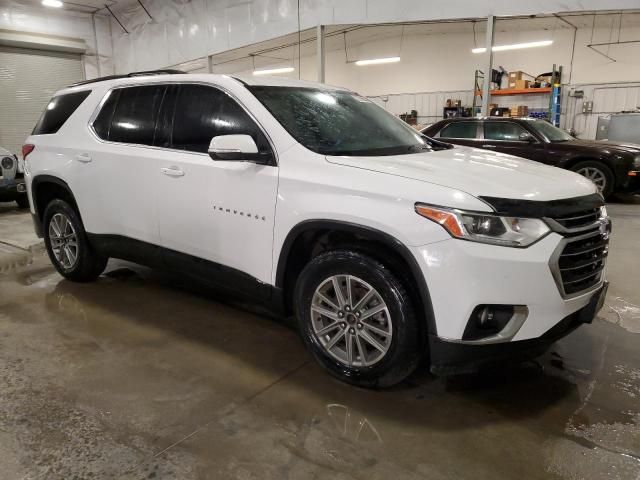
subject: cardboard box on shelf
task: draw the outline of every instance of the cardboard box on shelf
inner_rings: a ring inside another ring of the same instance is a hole
[[[520,105],[518,106],[512,106],[509,111],[511,117],[527,117],[529,113],[529,111],[528,106],[524,105]]]
[[[521,79],[517,80],[513,80],[513,82],[510,78],[508,88],[511,89],[525,89],[530,87],[530,81]]]
[[[509,81],[522,80],[525,75],[526,77],[526,74],[524,72],[520,71],[512,71],[514,72],[509,72],[508,77]]]

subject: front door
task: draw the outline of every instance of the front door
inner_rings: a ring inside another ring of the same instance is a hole
[[[159,231],[166,261],[170,268],[187,272],[208,282],[236,290],[247,291],[271,280],[273,231],[278,181],[278,167],[257,164],[246,161],[227,161],[213,160],[206,152],[213,136],[229,134],[247,134],[252,136],[260,151],[268,151],[272,148],[259,126],[235,100],[224,92],[211,86],[196,84],[185,84],[173,88],[170,93],[173,98],[163,103],[160,121],[171,130],[168,147],[172,150],[160,150],[157,165]]]
[[[530,132],[521,125],[515,122],[507,121],[494,121],[488,120],[484,122],[484,138],[481,144],[481,148],[512,155],[537,161],[545,162],[546,157],[545,152],[545,143],[542,142]],[[531,140],[523,140],[523,135],[528,135]]]

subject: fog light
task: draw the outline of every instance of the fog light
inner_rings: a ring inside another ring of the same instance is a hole
[[[513,317],[516,305],[477,305],[473,311],[469,319],[461,340],[478,340],[498,334],[502,331]]]

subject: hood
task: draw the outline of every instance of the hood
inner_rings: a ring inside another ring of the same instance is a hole
[[[598,191],[592,182],[573,172],[505,154],[467,147],[456,147],[451,149],[395,156],[363,157],[348,157],[330,156],[326,157],[330,163],[398,176],[460,190],[477,197],[484,196],[517,199],[545,201],[589,195]]]
[[[634,155],[640,154],[640,145],[632,143],[628,143],[602,140],[591,140],[578,139],[566,142],[554,143],[554,147],[559,146],[565,146],[568,148],[582,147],[587,148],[596,148],[602,152],[606,151],[614,153],[628,153]]]

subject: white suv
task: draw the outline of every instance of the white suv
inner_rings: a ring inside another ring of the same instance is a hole
[[[232,293],[267,302],[296,316],[304,342],[320,364],[342,380],[362,386],[385,387],[407,378],[426,353],[433,372],[444,373],[478,368],[488,362],[530,358],[582,323],[591,321],[602,303],[606,288],[604,269],[610,225],[597,187],[579,174],[502,154],[446,144],[426,138],[367,99],[348,90],[317,84],[273,78],[247,79],[205,74],[153,74],[149,72],[76,84],[56,94],[24,147],[28,191],[35,222],[57,271],[72,281],[91,281],[99,276],[112,256],[179,273]]]

